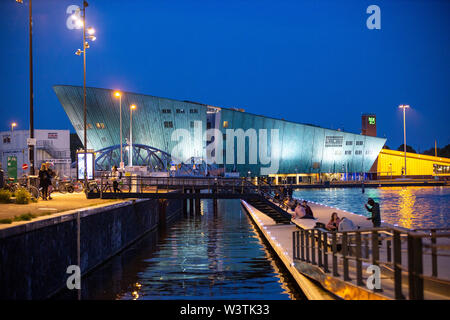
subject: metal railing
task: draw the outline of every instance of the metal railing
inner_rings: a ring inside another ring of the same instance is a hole
[[[387,274],[394,279],[394,299],[405,299],[403,286],[408,286],[408,299],[424,299],[424,280],[430,287],[434,285],[444,286],[447,296],[450,292],[450,282],[446,279],[438,279],[439,270],[438,258],[449,258],[450,228],[434,229],[408,230],[397,228],[377,228],[338,232],[333,232],[318,228],[309,230],[301,229],[293,232],[293,258],[319,267],[326,273],[330,273],[333,277],[340,278],[345,281],[352,281],[351,276],[356,276],[356,286],[364,286],[363,275],[363,263],[382,267],[382,274]],[[431,270],[427,270],[431,274],[424,274],[424,258],[427,254],[430,259]],[[442,243],[438,243],[438,239],[445,239]],[[350,267],[350,261],[355,263]]]

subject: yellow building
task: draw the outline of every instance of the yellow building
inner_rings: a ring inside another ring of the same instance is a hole
[[[407,175],[408,177],[423,178],[428,178],[436,176],[450,176],[450,159],[441,157],[430,156],[426,155],[406,152],[406,163]],[[376,164],[378,178],[387,178],[393,176],[401,176],[405,163],[404,157],[405,153],[401,151],[397,151],[385,149],[382,149],[379,154]]]

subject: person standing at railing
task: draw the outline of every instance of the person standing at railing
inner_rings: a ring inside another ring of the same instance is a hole
[[[371,212],[372,216],[368,218],[367,219],[367,220],[371,220],[373,224],[373,227],[376,228],[381,226],[381,219],[380,208],[379,203],[375,202],[372,198],[369,198],[367,204],[365,204],[365,207],[367,211]]]

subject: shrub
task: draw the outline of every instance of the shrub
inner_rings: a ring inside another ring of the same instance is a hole
[[[31,199],[31,195],[25,188],[21,188],[16,191],[16,203],[19,204],[26,204],[30,203]]]
[[[28,213],[27,214],[23,214],[19,216],[15,216],[13,220],[16,221],[27,221],[31,220],[36,217],[34,214]]]
[[[3,190],[0,190],[0,202],[3,203],[9,203],[10,201],[11,196],[12,196],[10,191],[5,189],[1,189]]]
[[[13,220],[9,218],[5,218],[7,219],[0,219],[0,224],[11,224]]]

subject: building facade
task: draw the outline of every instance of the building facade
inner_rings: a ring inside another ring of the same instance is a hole
[[[58,172],[60,176],[65,175],[70,176],[70,134],[69,130],[43,130],[35,129],[36,144],[35,149],[35,162],[36,170],[38,170],[43,162],[49,162],[53,164],[54,169]],[[21,165],[25,164],[30,165],[27,141],[29,134],[29,130],[0,131],[1,142],[0,140],[0,159],[2,168],[9,177],[20,177],[24,174],[28,174],[29,170],[23,170]]]
[[[300,174],[315,175],[329,173],[343,173],[347,174],[369,172],[386,139],[351,133],[261,116],[245,112],[241,109],[223,108],[187,101],[181,101],[134,93],[122,92],[122,122],[123,142],[125,146],[129,141],[131,127],[132,129],[132,142],[160,149],[185,162],[192,157],[203,157],[225,168],[225,172],[236,171],[245,176],[249,174],[253,176],[281,174]],[[98,150],[111,146],[120,144],[119,100],[115,97],[113,90],[87,87],[87,133],[88,149]],[[82,142],[83,140],[83,87],[62,85],[53,87],[57,96]],[[132,116],[134,122],[130,123],[130,105],[137,105]]]

